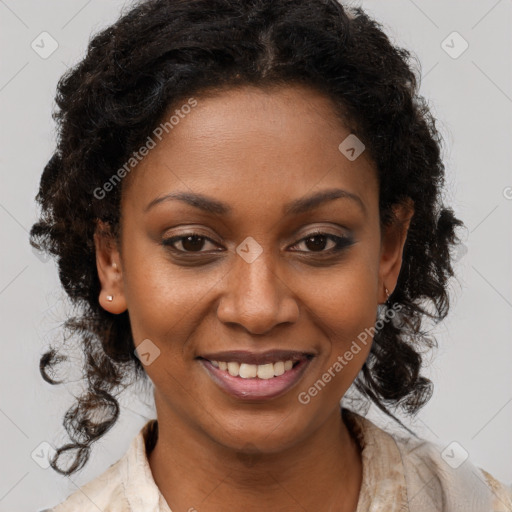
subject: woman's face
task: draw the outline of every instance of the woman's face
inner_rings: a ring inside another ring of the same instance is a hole
[[[249,444],[269,452],[285,449],[306,438],[339,411],[339,401],[354,380],[369,353],[371,338],[361,334],[375,325],[377,305],[387,299],[383,287],[394,290],[400,267],[404,235],[395,229],[380,233],[377,183],[375,168],[365,151],[359,155],[340,145],[351,133],[337,120],[327,97],[308,89],[296,86],[265,91],[250,87],[230,90],[211,97],[196,97],[197,105],[168,131],[131,174],[123,190],[120,252],[98,248],[98,266],[102,287],[100,302],[104,308],[116,314],[128,309],[134,339],[148,374],[154,384],[159,419],[198,432],[224,446],[239,449]],[[115,296],[109,303],[105,295]]]

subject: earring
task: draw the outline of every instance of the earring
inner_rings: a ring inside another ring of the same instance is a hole
[[[107,295],[106,298],[107,301],[112,302],[113,300],[113,296],[111,295]]]
[[[389,290],[385,287],[384,286],[385,292],[387,297],[385,302],[383,304],[384,306],[388,306],[389,304],[389,299],[390,295]]]
[[[385,313],[389,305],[389,304],[388,300],[390,295],[388,289],[384,287],[387,298],[385,302],[383,303],[378,303],[377,312],[377,321],[380,322],[385,322]]]
[[[117,264],[118,263],[114,262],[113,261],[112,266],[115,270],[116,269],[118,268]]]

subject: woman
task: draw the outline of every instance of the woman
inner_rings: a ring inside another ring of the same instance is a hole
[[[152,0],[140,3],[90,42],[87,56],[60,80],[57,97],[60,142],[43,175],[38,197],[43,213],[31,233],[32,244],[57,256],[62,284],[83,313],[67,322],[71,333],[82,338],[89,390],[67,414],[63,422],[73,442],[59,449],[51,466],[62,474],[71,475],[86,464],[91,446],[114,425],[120,412],[116,397],[132,378],[153,383],[157,417],[144,426],[122,459],[53,509],[57,512],[84,510],[134,511],[305,510],[346,512],[391,511],[511,510],[512,494],[505,486],[455,453],[446,455],[435,445],[409,436],[392,436],[339,402],[351,387],[393,418],[393,409],[415,414],[432,396],[432,382],[420,375],[422,350],[435,344],[421,329],[424,316],[440,321],[449,312],[448,282],[453,273],[449,255],[461,223],[441,201],[444,173],[436,125],[421,95],[406,50],[393,47],[378,25],[360,9],[348,10],[334,0],[193,0]],[[63,358],[52,348],[40,361],[45,380],[55,383],[48,371]],[[59,465],[61,454],[74,454],[70,468]]]

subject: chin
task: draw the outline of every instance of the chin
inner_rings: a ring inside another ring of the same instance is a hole
[[[306,436],[308,428],[303,416],[298,420],[296,416],[288,414],[280,414],[266,415],[263,419],[261,413],[257,413],[258,418],[251,414],[244,418],[242,415],[233,413],[233,418],[231,422],[222,421],[223,418],[208,419],[206,434],[224,447],[237,452],[250,454],[261,453],[277,453],[293,446]]]

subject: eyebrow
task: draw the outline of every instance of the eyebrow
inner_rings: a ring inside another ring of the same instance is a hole
[[[283,209],[284,216],[302,214],[315,208],[326,202],[338,199],[349,199],[358,205],[366,216],[366,208],[363,202],[359,196],[355,194],[342,189],[327,189],[319,192],[310,196],[298,199],[286,204]],[[209,213],[220,215],[224,215],[232,213],[232,207],[226,204],[202,194],[187,192],[175,192],[154,199],[144,209],[145,213],[158,204],[168,201],[175,200],[180,201]]]

